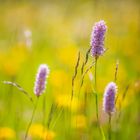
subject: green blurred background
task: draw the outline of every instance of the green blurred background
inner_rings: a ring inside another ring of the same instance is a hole
[[[77,96],[81,76],[80,69],[75,83],[74,104],[72,108],[72,117],[69,116],[70,108],[69,102],[72,88],[71,81],[73,75],[78,53],[80,50],[81,54],[80,67],[85,58],[85,54],[89,47],[90,37],[93,24],[102,19],[106,21],[108,28],[105,40],[105,47],[107,50],[103,56],[99,59],[97,73],[97,84],[99,95],[99,104],[100,120],[107,139],[107,115],[102,110],[102,100],[104,89],[108,82],[114,80],[116,61],[119,60],[119,67],[117,79],[119,102],[117,106],[117,112],[114,114],[112,124],[112,139],[116,140],[135,139],[140,140],[140,94],[140,41],[140,0],[51,0],[34,0],[30,1],[26,0],[0,0],[0,80],[12,81],[21,85],[35,100],[36,98],[33,92],[34,83],[37,70],[40,64],[47,63],[50,69],[50,74],[47,83],[46,92],[40,98],[38,107],[33,122],[32,130],[30,130],[30,139],[42,139],[41,135],[43,118],[47,122],[52,102],[57,104],[57,108],[54,112],[49,131],[45,125],[48,135],[48,140],[56,139],[57,140],[75,139],[88,140],[97,140],[102,139],[98,131],[95,110],[95,100],[92,94],[92,87],[94,84],[94,68],[86,75],[84,84],[81,93],[81,97],[78,101]],[[14,87],[5,85],[1,81],[0,86],[0,139],[23,139],[24,134],[31,116],[33,105],[26,96]],[[123,99],[123,94],[128,84],[130,85],[124,100]],[[93,59],[90,55],[88,66],[92,63]],[[75,126],[75,118],[78,119],[78,126]],[[121,116],[118,123],[118,115],[121,111]],[[45,104],[45,117],[43,112],[44,102]],[[93,80],[89,79],[93,76]]]

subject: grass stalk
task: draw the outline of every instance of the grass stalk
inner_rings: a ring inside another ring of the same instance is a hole
[[[29,130],[33,120],[35,113],[38,103],[39,97],[37,97],[36,103],[33,110],[30,122],[29,123],[26,131],[24,140],[26,140],[28,135]]]

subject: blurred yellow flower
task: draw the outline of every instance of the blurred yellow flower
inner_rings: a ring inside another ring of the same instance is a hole
[[[38,138],[45,140],[53,140],[55,136],[55,133],[52,131],[48,130],[44,127],[42,126],[44,125],[38,124],[32,124],[29,130],[29,134],[31,137]]]
[[[61,70],[56,70],[58,71],[52,71],[51,74],[53,76],[50,76],[50,83],[55,87],[60,88],[64,87],[65,84],[68,83],[69,79],[69,75],[65,72]]]
[[[86,121],[87,121],[86,116],[82,115],[75,115],[72,120],[73,127],[81,129],[81,128],[85,128],[87,124]]]
[[[42,138],[42,135],[44,127],[40,124],[32,124],[29,130],[29,134],[33,137],[38,137]]]
[[[6,139],[15,138],[16,135],[14,130],[10,128],[6,127],[0,127],[0,139]]]
[[[58,53],[58,57],[61,61],[63,63],[71,67],[73,67],[75,65],[78,52],[77,48],[72,46],[68,47],[64,47],[60,49],[60,47],[57,52]]]
[[[140,88],[140,80],[137,80],[134,84],[134,88],[137,94],[138,92],[139,94]]]
[[[62,107],[72,109],[72,111],[74,111],[79,110],[77,109],[81,106],[81,102],[74,96],[73,95],[73,99],[71,103],[71,95],[65,94],[57,94],[59,95],[55,95],[55,100],[59,107]]]
[[[20,45],[13,47],[8,51],[10,52],[3,52],[1,56],[3,57],[0,58],[0,62],[2,66],[1,68],[4,73],[10,76],[15,76],[19,70],[21,65],[24,61],[25,60],[27,55],[27,51],[25,47]]]

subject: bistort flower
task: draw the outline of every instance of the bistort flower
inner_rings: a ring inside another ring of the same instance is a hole
[[[110,115],[112,113],[115,111],[115,96],[117,92],[117,87],[115,83],[114,82],[110,82],[106,87],[105,89],[103,103],[103,110]]]
[[[49,69],[47,65],[45,64],[41,64],[39,67],[37,74],[34,88],[34,94],[35,92],[36,96],[40,96],[44,91],[46,86],[46,78],[47,78],[49,73]]]
[[[104,41],[105,35],[107,28],[107,27],[104,21],[102,20],[96,23],[95,24],[93,27],[93,31],[92,31],[90,44],[91,48],[91,53],[93,57],[97,58],[104,53],[105,50],[104,45]]]

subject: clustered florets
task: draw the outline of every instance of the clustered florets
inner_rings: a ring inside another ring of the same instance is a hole
[[[105,89],[103,103],[103,110],[110,115],[112,113],[115,111],[115,96],[117,92],[117,87],[115,83],[114,82],[110,82],[106,87]]]
[[[46,84],[46,78],[47,78],[49,73],[49,69],[47,65],[43,64],[42,63],[39,67],[38,72],[36,78],[34,89],[34,94],[35,92],[36,96],[39,96],[44,92]]]
[[[91,53],[93,57],[97,58],[104,53],[105,50],[104,45],[104,41],[105,35],[107,28],[107,27],[104,21],[102,20],[96,23],[95,24],[93,27],[93,31],[92,31],[90,44],[91,48]]]

